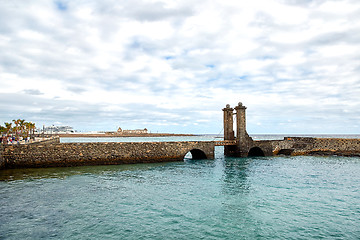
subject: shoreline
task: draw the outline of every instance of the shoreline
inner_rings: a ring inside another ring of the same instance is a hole
[[[157,133],[137,134],[90,134],[83,133],[77,134],[78,133],[72,134],[73,133],[69,134],[53,134],[54,136],[58,136],[62,138],[72,138],[85,137],[98,138],[105,137],[103,138],[116,137],[163,137],[182,136],[201,136],[197,134],[182,134],[162,133]]]

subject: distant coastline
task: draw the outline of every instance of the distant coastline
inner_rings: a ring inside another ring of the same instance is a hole
[[[199,136],[196,134],[184,134],[164,133],[156,133],[136,134],[121,134],[103,133],[73,133],[69,134],[52,134],[54,135],[65,138],[70,138],[72,137],[77,138],[81,137],[98,138],[105,137],[103,138],[116,137],[163,137],[182,136]]]

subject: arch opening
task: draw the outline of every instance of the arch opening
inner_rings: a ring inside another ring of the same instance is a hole
[[[207,159],[207,156],[206,155],[202,150],[198,149],[194,149],[190,150],[185,156],[184,159],[198,160],[203,159]]]
[[[283,155],[290,156],[294,150],[295,149],[281,149],[278,153],[277,155]]]
[[[254,157],[259,156],[264,157],[265,155],[262,149],[258,147],[254,147],[250,149],[248,155],[248,157]]]

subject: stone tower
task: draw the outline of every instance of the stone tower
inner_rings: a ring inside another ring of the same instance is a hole
[[[240,103],[239,101],[238,106],[235,107],[236,113],[236,119],[237,127],[236,136],[238,151],[238,155],[242,157],[246,157],[248,153],[248,148],[249,137],[246,130],[246,107],[242,105],[241,101]]]
[[[252,140],[247,133],[246,128],[246,108],[240,101],[237,106],[233,109],[228,103],[224,109],[223,108],[224,114],[224,140],[235,140],[233,128],[233,114],[234,116],[233,110],[235,109],[236,113],[235,112],[236,118],[236,145],[228,146],[224,146],[224,152],[225,156],[234,156],[247,157],[249,149],[249,145]]]
[[[233,108],[230,108],[230,105],[228,104],[227,103],[226,108],[223,109],[224,113],[224,140],[234,140],[233,122]]]
[[[233,127],[233,107],[232,109],[228,103],[224,109],[223,108],[224,116],[224,140],[235,140],[234,132]],[[224,152],[225,156],[232,156],[234,151],[234,146],[224,146]]]

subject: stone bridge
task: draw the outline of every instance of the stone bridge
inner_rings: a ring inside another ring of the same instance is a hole
[[[235,108],[231,108],[229,104],[223,109],[224,115],[224,142],[228,143],[224,145],[224,155],[229,156],[245,157],[252,156],[263,156],[286,155],[332,155],[355,156],[360,156],[360,139],[328,138],[295,137],[286,137],[282,140],[268,140],[254,141],[248,134],[246,130],[246,114],[245,116],[246,107],[240,103]],[[236,115],[236,135],[233,129],[233,115]]]
[[[139,163],[167,162],[174,161],[183,161],[186,154],[190,152],[193,159],[214,159],[214,154],[215,142],[209,141],[185,141],[183,142],[115,142],[75,143],[51,143],[20,145],[10,145],[0,146],[0,168],[49,167],[60,167],[86,165],[126,164]]]
[[[360,157],[360,139],[329,138],[294,137],[286,137],[282,140],[262,140],[254,141],[251,139],[247,142],[245,150],[239,151],[238,150],[237,144],[228,144],[223,146],[230,148],[229,152],[227,156],[239,156],[241,152],[243,157],[256,156],[266,156],[287,155],[291,156],[302,155],[321,155],[356,156]]]
[[[277,140],[255,141],[249,136],[246,130],[246,120],[245,113],[246,107],[240,103],[233,109],[228,105],[223,109],[224,113],[224,141],[194,141],[172,142],[117,142],[73,143],[60,143],[60,140],[34,144],[20,145],[0,145],[0,169],[9,168],[44,167],[115,164],[148,163],[159,162],[182,161],[187,153],[191,153],[193,159],[213,159],[215,146],[224,146],[224,155],[237,157],[260,156],[289,155],[331,155],[360,156],[360,139],[324,138],[287,137],[282,140]],[[233,130],[233,115],[236,115],[236,134]]]

